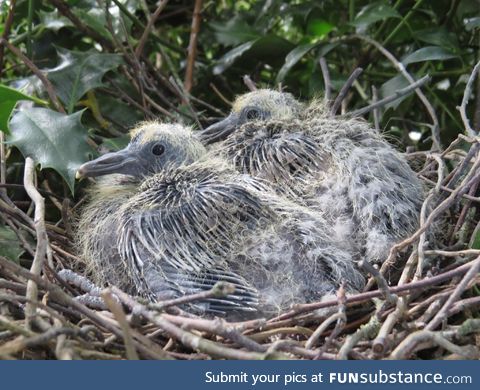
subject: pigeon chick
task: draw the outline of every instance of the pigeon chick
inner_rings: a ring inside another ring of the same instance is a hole
[[[222,298],[209,298],[188,307],[198,312],[231,316],[243,313],[271,316],[295,303],[317,300],[333,292],[344,280],[351,291],[361,289],[365,280],[355,266],[350,246],[331,238],[326,220],[322,216],[279,196],[263,181],[237,172],[224,161],[209,155],[190,130],[179,125],[148,122],[133,129],[131,143],[121,151],[107,154],[80,167],[77,175],[91,177],[102,176],[91,191],[90,202],[82,214],[77,235],[80,250],[98,284],[115,284],[131,293],[142,295],[152,300],[169,299],[209,290],[218,282],[229,282],[235,287],[235,291]]]
[[[309,106],[296,101],[291,94],[264,89],[241,95],[236,101],[229,116],[200,133],[200,139],[216,153],[221,152],[225,158],[233,163],[238,171],[269,181],[277,191],[295,201],[320,212],[331,221],[331,230],[339,240],[350,240],[355,242],[359,252],[372,262],[380,262],[385,259],[391,246],[413,233],[418,225],[419,214],[424,195],[421,184],[403,157],[379,134],[362,120],[329,117],[324,104],[314,101]]]

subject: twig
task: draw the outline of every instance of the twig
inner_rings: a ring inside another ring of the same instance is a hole
[[[352,335],[347,336],[345,341],[339,351],[337,355],[337,359],[342,360],[348,359],[348,355],[359,341],[366,338],[370,338],[374,336],[377,332],[380,326],[380,324],[376,315],[373,315],[370,320],[367,324],[363,325]]]
[[[372,344],[372,349],[375,353],[379,355],[383,354],[386,349],[387,338],[394,326],[404,314],[406,307],[406,303],[402,296],[397,302],[397,307],[393,312],[389,314],[384,322],[381,326],[379,331]]]
[[[157,8],[148,21],[147,25],[145,27],[142,35],[135,50],[135,55],[138,60],[142,54],[144,47],[149,35],[150,34],[155,22],[167,4],[169,0],[161,0]]]
[[[244,75],[243,77],[243,81],[244,83],[250,91],[256,91],[257,89],[256,85],[255,84],[252,79],[251,79],[249,75]]]
[[[344,328],[347,320],[346,313],[346,306],[345,283],[342,283],[337,293],[337,297],[339,304],[338,312],[339,316],[336,322],[336,324],[330,335],[326,338],[324,344],[320,348],[315,358],[316,360],[321,359],[323,355],[328,349],[333,342],[342,331]]]
[[[415,83],[414,79],[406,69],[404,65],[400,62],[383,46],[377,41],[366,36],[358,35],[353,35],[358,39],[365,41],[374,46],[386,57],[387,57],[394,66],[408,81],[411,84]],[[425,106],[431,118],[433,123],[432,130],[432,134],[433,148],[436,150],[441,150],[440,131],[438,118],[432,105],[428,100],[421,90],[418,87],[415,91],[417,95]]]
[[[330,115],[332,116],[336,115],[337,112],[346,96],[348,92],[348,91],[354,82],[359,76],[363,71],[363,69],[361,68],[356,68],[349,77],[345,83],[342,87],[331,108],[329,112]]]
[[[380,133],[381,129],[380,128],[380,112],[377,106],[373,108],[373,113],[374,125],[377,132]],[[378,91],[376,87],[372,85],[371,89],[372,91],[372,103],[374,104],[378,102]]]
[[[385,300],[391,304],[396,304],[398,297],[391,293],[390,288],[387,282],[377,269],[371,265],[366,259],[359,262],[359,267],[364,269],[364,271],[371,274],[375,279],[377,283],[379,290],[383,292]]]
[[[6,161],[5,138],[5,134],[3,131],[7,130],[5,129],[0,129],[0,191],[6,198],[7,194],[7,191],[5,187],[4,187],[6,183],[6,171],[7,173],[6,165]]]
[[[53,284],[30,272],[18,265],[0,256],[0,269],[4,268],[22,277],[35,282],[36,284],[49,292],[51,300],[57,300],[68,307],[75,310],[103,328],[107,329],[119,337],[122,337],[122,332],[117,326],[115,321],[111,320],[106,320],[106,318],[98,313],[91,310],[68,295],[57,285]],[[132,334],[135,339],[136,349],[146,356],[155,359],[170,359],[171,357],[149,339],[139,333],[132,330]]]
[[[71,10],[69,5],[65,1],[61,0],[49,0],[58,10],[60,13],[71,21],[79,31],[86,35],[91,37],[94,41],[99,43],[108,50],[112,50],[113,48],[112,44],[107,40],[99,33],[95,30],[84,24]]]
[[[409,94],[421,86],[429,82],[432,78],[428,75],[427,75],[406,87],[398,90],[392,95],[386,97],[378,101],[367,106],[354,111],[348,113],[346,116],[351,117],[357,117],[383,106],[404,96]]]
[[[469,78],[465,88],[464,93],[461,104],[457,109],[459,109],[464,126],[466,131],[469,136],[474,137],[478,135],[478,132],[473,129],[470,124],[466,112],[466,107],[471,96],[473,83],[475,79],[477,74],[480,70],[480,60],[475,66]]]
[[[132,308],[132,310],[139,313],[151,322],[162,328],[172,337],[179,341],[186,346],[194,350],[207,353],[211,356],[230,359],[242,359],[255,360],[264,359],[268,356],[262,353],[237,350],[203,338],[195,334],[186,331],[178,327],[169,321],[162,315],[156,315],[146,309],[146,307],[136,302],[126,294],[113,287],[113,290],[123,303]],[[285,358],[287,356],[277,356]]]
[[[458,299],[464,291],[472,279],[475,278],[480,271],[480,256],[475,260],[473,261],[469,270],[458,285],[440,310],[436,315],[429,323],[426,327],[426,330],[434,330],[442,321],[446,319],[449,311],[451,307]]]
[[[3,33],[2,35],[3,41],[7,41],[9,36],[14,17],[14,13],[16,4],[16,0],[11,0],[10,5],[7,17],[4,23],[3,29]],[[4,45],[2,41],[0,39],[0,78],[2,77],[4,66]],[[1,130],[7,130],[5,129],[0,129]]]
[[[432,224],[434,220],[446,210],[460,197],[467,193],[470,187],[480,179],[480,158],[477,158],[477,160],[471,169],[469,174],[465,178],[460,186],[451,193],[450,196],[443,201],[432,211],[423,225],[411,236],[398,244],[395,245],[391,248],[390,253],[387,259],[384,263],[382,267],[392,263],[399,250],[411,244],[420,237],[423,232]]]
[[[233,293],[235,288],[232,284],[225,282],[217,282],[210,290],[197,293],[189,295],[182,296],[178,298],[158,302],[149,304],[147,308],[160,311],[168,307],[172,306],[176,306],[196,301],[203,300],[210,298],[221,298]]]
[[[455,354],[457,354],[467,359],[479,359],[479,352],[477,348],[470,346],[461,347],[454,344],[444,337],[441,332],[434,332],[427,330],[423,330],[412,333],[406,337],[395,349],[391,354],[389,358],[391,359],[398,360],[407,359],[414,352],[418,345],[424,345],[425,342],[429,342],[428,346],[429,348],[431,344],[440,346]]]
[[[227,99],[218,89],[213,83],[209,83],[210,86],[214,92],[223,102],[229,106],[232,106],[233,104],[233,102]]]
[[[308,349],[312,349],[317,342],[320,337],[327,329],[333,322],[335,322],[341,318],[345,318],[345,313],[341,313],[337,312],[327,318],[318,326],[314,332],[305,343],[305,348]]]
[[[34,184],[35,165],[33,158],[27,157],[25,161],[24,184],[27,193],[34,203],[35,205],[35,211],[34,222],[37,240],[35,255],[30,271],[33,275],[40,275],[41,273],[46,256],[48,241],[45,225],[45,206],[44,199],[37,190]],[[32,280],[28,280],[27,287],[26,296],[29,301],[26,305],[25,313],[28,326],[31,329],[33,325],[37,309],[36,304],[38,291],[37,284]]]
[[[239,345],[252,351],[259,352],[267,352],[268,347],[260,344],[248,337],[240,333],[238,327],[228,323],[223,320],[218,318],[214,320],[200,319],[169,315],[164,313],[164,317],[171,322],[177,325],[181,325],[185,329],[191,329],[191,328],[217,335],[230,340]]]
[[[118,301],[114,297],[110,289],[106,289],[102,291],[101,295],[110,310],[114,315],[122,330],[123,338],[124,340],[127,358],[130,360],[139,360],[138,355],[134,346],[133,339],[131,334],[131,330],[124,312],[121,306]]]
[[[417,247],[418,255],[417,263],[417,267],[415,275],[415,280],[421,279],[422,275],[423,275],[424,263],[425,256],[424,253],[426,242],[426,229],[420,235]],[[424,226],[426,222],[427,214],[429,210],[429,205],[436,193],[435,191],[430,191],[429,195],[427,196],[422,205],[420,212],[420,226]]]
[[[58,98],[51,83],[32,61],[25,56],[20,50],[7,41],[2,38],[0,40],[0,46],[4,45],[13,53],[22,60],[27,67],[38,77],[44,86],[47,93],[56,110],[62,113],[66,113]]]
[[[436,285],[457,276],[465,274],[469,270],[473,263],[473,261],[456,268],[453,270],[442,273],[432,277],[428,277],[416,282],[407,283],[403,285],[390,287],[390,292],[393,293],[398,294],[417,289],[424,289],[427,287]],[[268,323],[272,323],[291,318],[299,314],[309,312],[313,310],[329,307],[338,304],[338,299],[323,301],[299,305],[298,305],[293,309],[268,321]],[[383,296],[384,292],[380,290],[375,290],[346,297],[346,305],[350,304],[367,301],[374,298]]]
[[[324,57],[319,58],[319,64],[321,69],[324,82],[324,102],[328,104],[330,104],[332,86],[329,72],[327,63]]]
[[[193,74],[197,49],[198,35],[200,30],[201,18],[201,13],[203,2],[203,0],[195,0],[194,8],[191,27],[190,39],[188,48],[188,52],[184,85],[184,89],[189,93],[191,91],[193,84]]]

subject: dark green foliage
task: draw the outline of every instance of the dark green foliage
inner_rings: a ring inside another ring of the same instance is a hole
[[[377,87],[380,99],[409,84],[386,57],[355,36],[361,34],[376,40],[401,61],[416,79],[430,73],[432,80],[425,92],[439,115],[442,142],[447,145],[463,128],[456,106],[460,103],[467,79],[477,59],[480,26],[477,0],[435,1],[382,0],[375,2],[354,0],[238,1],[205,1],[203,5],[191,94],[196,99],[186,99],[183,87],[193,13],[193,3],[185,0],[170,1],[161,13],[152,30],[142,42],[144,50],[136,52],[150,18],[157,6],[154,1],[141,2],[126,0],[57,0],[34,3],[33,17],[29,18],[27,1],[17,1],[12,27],[6,36],[10,42],[25,53],[46,76],[68,114],[77,113],[87,107],[75,134],[69,134],[61,142],[65,150],[73,151],[76,145],[84,145],[87,134],[106,151],[117,146],[117,139],[124,139],[127,129],[142,119],[180,120],[198,127],[209,124],[212,118],[230,109],[224,102],[247,90],[241,77],[248,74],[258,86],[275,87],[279,85],[303,99],[322,96],[325,87],[319,64],[321,56],[327,60],[334,97],[355,67],[363,67],[364,71],[348,95],[348,110],[368,105],[372,95],[371,86]],[[414,146],[419,149],[430,149],[430,117],[415,95],[411,93],[383,107],[381,128],[397,139],[399,147]],[[28,144],[35,140],[36,160],[44,167],[51,166],[65,178],[73,189],[73,166],[87,157],[86,149],[58,158],[37,126],[29,126],[29,139],[12,137],[12,143],[25,153]],[[1,82],[43,99],[49,100],[45,86],[18,57],[6,49],[2,65]],[[8,131],[6,123],[20,95],[5,98],[6,88],[0,89],[0,129]],[[0,32],[4,28],[9,9],[4,2],[0,20]],[[468,110],[474,126],[480,126],[473,115],[474,104],[470,104]],[[411,132],[423,134],[418,142],[408,138]],[[26,114],[16,115],[10,127],[14,127]],[[38,156],[48,156],[48,164]]]

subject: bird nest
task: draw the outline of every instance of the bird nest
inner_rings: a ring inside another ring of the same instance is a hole
[[[80,270],[82,262],[72,254],[67,234],[42,220],[42,200],[32,183],[33,165],[28,158],[26,164],[25,187],[37,206],[34,220],[21,211],[3,194],[0,205],[10,226],[22,237],[21,230],[29,231],[38,238],[35,249],[26,241],[34,260],[29,270],[5,258],[0,258],[0,357],[32,359],[60,358],[109,359],[139,358],[152,359],[207,359],[214,358],[237,359],[329,359],[428,358],[433,359],[480,358],[479,289],[480,251],[477,247],[480,227],[478,220],[480,198],[475,196],[480,182],[480,147],[478,138],[461,136],[442,152],[413,152],[406,157],[422,165],[417,174],[430,187],[422,209],[420,228],[410,237],[393,247],[388,258],[379,269],[370,267],[371,277],[364,292],[348,295],[340,287],[336,299],[297,305],[274,318],[234,322],[199,317],[182,311],[181,305],[225,292],[221,285],[208,292],[153,304],[131,296],[113,287],[95,292],[98,299],[95,309],[81,300],[85,290],[96,290],[85,280],[73,287],[68,281],[66,269]],[[47,258],[42,268],[41,257]]]
[[[378,269],[365,262],[359,265],[371,275],[365,291],[348,295],[341,286],[335,299],[296,305],[274,318],[232,322],[219,318],[205,318],[182,311],[185,304],[228,293],[228,286],[218,284],[210,291],[167,301],[152,303],[130,295],[113,286],[102,290],[76,274],[83,272],[83,261],[73,254],[70,231],[65,212],[63,228],[45,222],[44,200],[34,185],[34,162],[28,157],[25,163],[24,186],[35,207],[34,218],[17,208],[6,192],[0,191],[0,210],[4,219],[33,259],[29,269],[0,256],[0,358],[49,359],[239,359],[480,359],[480,248],[480,232],[478,187],[480,183],[480,139],[470,127],[464,111],[473,79],[473,73],[460,109],[467,136],[461,135],[444,150],[436,152],[415,152],[405,154],[428,190],[421,212],[419,229],[411,236],[394,246],[385,262]],[[37,238],[34,245],[26,238],[27,234]],[[58,204],[59,208],[66,211],[69,206]],[[433,128],[433,138],[439,135]]]

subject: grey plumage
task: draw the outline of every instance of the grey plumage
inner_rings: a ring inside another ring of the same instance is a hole
[[[276,313],[292,304],[321,298],[326,294],[331,294],[345,279],[350,290],[361,289],[365,280],[355,267],[353,259],[356,255],[347,242],[341,242],[331,236],[327,220],[317,213],[283,198],[274,192],[265,181],[245,174],[240,174],[224,161],[207,155],[201,144],[194,138],[189,130],[177,125],[146,123],[134,131],[131,143],[126,149],[85,164],[78,170],[81,176],[110,175],[98,181],[92,192],[91,201],[82,214],[77,236],[80,249],[98,283],[109,283],[118,285],[130,292],[143,295],[153,300],[171,298],[210,289],[218,280],[235,284],[235,292],[225,298],[211,299],[196,305],[193,309],[213,313],[228,313],[251,312],[269,315]]]
[[[360,120],[329,117],[323,104],[315,101],[309,105],[302,105],[289,94],[270,90],[259,90],[241,96],[235,103],[230,116],[199,134],[205,144],[214,144],[211,148],[216,153],[221,152],[225,158],[233,163],[238,171],[268,180],[278,192],[321,213],[331,221],[332,229],[340,240],[352,239],[368,260],[377,262],[385,259],[392,245],[409,235],[416,229],[423,196],[422,186],[402,156],[365,122]]]

